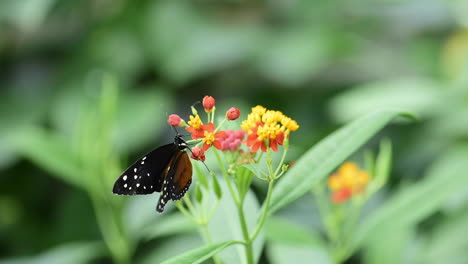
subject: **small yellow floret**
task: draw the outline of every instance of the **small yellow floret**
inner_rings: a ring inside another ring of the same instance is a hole
[[[200,119],[199,115],[195,115],[197,116],[190,115],[190,121],[188,121],[189,126],[191,126],[196,129],[199,129],[201,127],[202,123],[201,119]]]
[[[259,141],[270,138],[274,140],[278,134],[282,132],[288,135],[292,131],[298,130],[299,126],[296,121],[286,116],[280,111],[268,110],[262,106],[258,105],[252,108],[252,112],[248,114],[247,119],[242,122],[241,127],[243,130],[247,130],[249,135],[252,134],[251,129],[258,127],[257,133]],[[262,123],[260,127],[258,123]]]
[[[202,138],[202,141],[207,144],[210,145],[215,141],[215,137],[213,132],[209,132],[205,131],[204,134],[204,138]]]

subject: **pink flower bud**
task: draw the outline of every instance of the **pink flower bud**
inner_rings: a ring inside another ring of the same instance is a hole
[[[215,106],[216,100],[211,96],[205,96],[202,101],[202,104],[206,112],[209,113],[212,111],[214,106]]]
[[[180,116],[175,114],[171,114],[168,119],[167,121],[170,125],[175,127],[178,126],[182,126],[184,122],[180,117]]]
[[[226,113],[226,118],[229,120],[234,120],[238,119],[240,115],[240,111],[239,109],[235,107],[231,107]]]
[[[206,157],[203,149],[199,147],[195,147],[192,149],[191,158],[195,160],[200,160],[204,162]]]

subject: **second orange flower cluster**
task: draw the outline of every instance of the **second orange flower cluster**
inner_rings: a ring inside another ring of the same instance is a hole
[[[354,196],[363,192],[370,179],[369,175],[366,171],[362,170],[354,163],[350,162],[346,162],[339,168],[337,172],[331,175],[328,179],[328,185],[332,192],[331,197],[332,202],[336,204],[342,203],[348,200]]]

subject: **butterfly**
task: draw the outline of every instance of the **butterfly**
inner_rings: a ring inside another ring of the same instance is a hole
[[[150,152],[126,169],[116,181],[113,188],[113,193],[120,195],[143,195],[150,194],[154,192],[161,192],[156,209],[158,212],[162,213],[167,202],[171,200],[180,200],[188,190],[192,181],[192,165],[185,149],[190,149],[183,137],[177,134],[173,143],[161,146]]]

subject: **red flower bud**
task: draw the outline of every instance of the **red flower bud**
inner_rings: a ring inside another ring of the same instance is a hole
[[[206,112],[209,113],[212,111],[214,106],[215,106],[216,100],[211,96],[205,96],[202,101],[202,104]]]
[[[234,120],[238,119],[240,115],[240,111],[239,109],[235,107],[231,107],[226,113],[226,118],[229,120]]]
[[[195,160],[200,160],[204,162],[206,157],[203,149],[199,147],[195,147],[192,149],[191,158]]]
[[[181,126],[183,124],[183,120],[179,116],[175,114],[171,114],[168,119],[167,121],[170,125],[175,127],[177,126]]]

